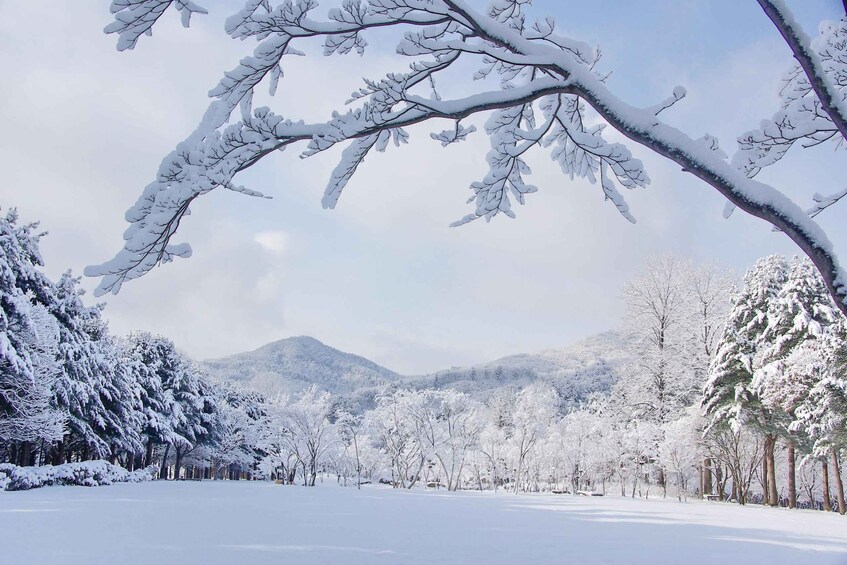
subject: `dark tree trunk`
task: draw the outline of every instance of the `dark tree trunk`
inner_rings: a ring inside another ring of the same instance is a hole
[[[768,461],[768,490],[767,495],[769,506],[778,506],[778,494],[776,482],[775,467],[775,458],[776,436],[772,435],[768,437],[766,445],[766,454]]]
[[[64,445],[65,445],[63,441],[58,441],[52,451],[51,461],[53,465],[61,465],[64,461],[65,454],[64,451]]]
[[[832,449],[831,455],[833,470],[833,478],[835,483],[838,511],[843,516],[847,511],[847,506],[845,506],[845,498],[843,484],[841,479],[840,468],[836,450]]]
[[[705,458],[703,466],[703,495],[710,495],[713,493],[712,488],[712,472],[711,468],[712,462],[710,458]]]
[[[32,446],[30,442],[22,442],[19,452],[19,458],[18,465],[22,467],[31,466],[30,462],[32,458]]]
[[[768,443],[767,435],[765,436],[764,449],[761,465],[761,474],[762,498],[762,505],[768,505],[768,465],[767,467],[768,459],[767,455]]]
[[[153,449],[153,442],[152,438],[149,438],[146,446],[146,450],[144,458],[143,466],[146,467],[152,465]]]
[[[822,462],[822,476],[823,484],[822,488],[823,506],[823,510],[828,512],[832,510],[830,494],[828,464],[825,458]]]
[[[788,464],[788,506],[793,509],[796,508],[797,501],[796,484],[795,452],[795,445],[793,440],[789,440],[787,448]]]
[[[169,442],[166,446],[161,465],[159,476],[160,479],[167,479],[167,460],[169,452],[171,446]]]
[[[180,473],[182,464],[182,460],[184,455],[184,449],[181,447],[175,447],[175,464],[174,479],[177,480],[180,478]]]

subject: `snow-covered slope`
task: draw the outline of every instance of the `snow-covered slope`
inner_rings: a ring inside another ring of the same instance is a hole
[[[617,332],[603,332],[565,348],[547,350],[532,354],[521,354],[509,356],[490,362],[462,368],[454,368],[423,376],[406,378],[409,383],[421,387],[452,388],[484,398],[496,390],[505,387],[519,388],[539,379],[553,384],[560,392],[567,404],[582,401],[593,392],[607,392],[617,379],[617,371],[629,360],[624,351],[622,337]]]
[[[415,376],[401,376],[364,358],[337,350],[309,337],[295,337],[271,343],[256,350],[202,363],[206,371],[215,378],[232,380],[269,395],[280,393],[296,393],[313,384],[332,393],[346,398],[363,407],[368,406],[378,392],[392,386],[455,388],[483,400],[496,390],[508,387],[520,388],[538,379],[551,383],[560,391],[567,404],[581,401],[593,392],[607,392],[617,378],[617,370],[627,361],[620,336],[614,332],[604,332],[565,348],[542,351],[538,353],[513,355],[490,362],[462,368],[454,368],[427,375]]]
[[[360,391],[383,387],[397,380],[399,375],[364,358],[334,349],[313,338],[302,336],[285,339],[267,344],[254,351],[242,353],[219,359],[205,361],[200,364],[214,378],[231,380],[270,396],[280,393],[296,393],[314,384],[331,393],[343,396],[354,396]]]

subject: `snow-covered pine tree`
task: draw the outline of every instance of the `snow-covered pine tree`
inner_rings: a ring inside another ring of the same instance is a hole
[[[173,444],[187,444],[188,440],[180,435],[177,429],[181,415],[181,411],[174,397],[173,391],[167,388],[165,384],[176,380],[174,373],[181,370],[181,361],[172,343],[168,339],[143,332],[133,332],[128,337],[125,344],[125,360],[139,388],[143,416],[141,433],[147,447],[142,466],[147,466],[153,463],[155,449],[159,446],[165,446],[161,473],[163,477],[167,468],[164,463]]]
[[[821,459],[825,483],[827,483],[827,459],[831,462],[839,511],[843,515],[847,510],[839,463],[838,452],[847,448],[847,358],[847,323],[842,319],[829,327],[829,331],[823,333],[816,339],[807,343],[807,347],[800,350],[803,354],[802,359],[794,359],[794,366],[802,366],[802,371],[816,377],[816,381],[801,404],[796,408],[796,419],[792,426],[792,430],[801,430],[813,440],[813,455]],[[829,496],[829,488],[824,488],[824,498]],[[825,506],[829,506],[829,502],[825,499]]]
[[[40,270],[43,264],[39,249],[38,224],[19,224],[17,210],[11,209],[0,220],[0,440],[4,441],[5,458],[29,466],[34,460],[33,445],[40,440],[51,441],[62,435],[63,419],[49,404],[49,392],[56,377],[54,362],[56,343],[56,326],[47,309],[55,299],[50,282]]]
[[[808,259],[794,258],[790,264],[788,276],[782,288],[769,307],[768,320],[762,339],[763,346],[757,353],[753,364],[756,368],[751,386],[771,414],[773,426],[786,441],[788,446],[788,494],[790,507],[796,506],[795,449],[798,442],[803,443],[804,437],[789,431],[797,408],[807,397],[810,389],[820,377],[810,370],[807,355],[819,351],[813,342],[823,338],[832,326],[843,319],[843,314],[838,310],[814,266]],[[773,441],[765,444],[768,469],[769,501],[776,505],[776,495]]]
[[[119,357],[101,314],[102,306],[87,307],[82,301],[83,290],[78,287],[79,281],[68,272],[53,286],[55,299],[50,308],[59,325],[59,357],[61,372],[54,388],[53,405],[68,414],[68,434],[54,451],[52,459],[60,461],[73,451],[77,451],[82,459],[113,457],[119,452],[134,452],[141,449],[138,395],[134,384],[118,361]]]
[[[176,420],[175,431],[182,437],[188,440],[188,444],[179,442],[175,443],[175,477],[179,477],[184,457],[194,449],[203,445],[213,445],[216,439],[215,426],[221,423],[218,404],[219,398],[216,394],[213,386],[202,373],[198,365],[177,352],[178,358],[181,362],[179,370],[169,373],[173,380],[163,382],[164,388],[171,391],[179,409],[179,416]]]
[[[738,296],[731,311],[705,386],[702,404],[711,420],[710,427],[728,425],[737,431],[740,426],[749,426],[763,434],[766,441],[766,459],[771,461],[776,435],[780,431],[778,419],[775,412],[763,403],[753,384],[753,377],[765,347],[765,334],[768,328],[769,314],[788,277],[789,269],[788,263],[784,257],[773,255],[760,259],[744,276],[744,288]],[[774,484],[765,489],[769,492],[768,500],[772,504],[776,504]],[[769,474],[764,467],[762,477]]]
[[[210,468],[217,474],[217,469],[224,468],[247,472],[265,453],[260,453],[259,447],[270,418],[270,413],[267,401],[262,395],[254,391],[241,389],[231,382],[206,382],[207,394],[214,397],[215,410],[208,427],[209,433],[202,437],[202,446],[208,454]]]
[[[755,391],[751,388],[757,355],[764,348],[763,339],[768,323],[768,310],[788,277],[788,264],[784,256],[772,255],[758,260],[752,268],[747,271],[744,277],[744,287],[736,297],[727,321],[714,359],[709,370],[709,377],[704,389],[702,405],[710,416],[712,425],[723,423],[735,425],[745,424],[755,417],[755,407],[758,402]]]

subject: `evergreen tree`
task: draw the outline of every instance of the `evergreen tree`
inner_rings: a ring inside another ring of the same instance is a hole
[[[735,303],[728,320],[715,358],[710,369],[710,376],[704,390],[703,404],[713,426],[730,425],[736,432],[743,424],[765,435],[762,478],[767,503],[775,506],[778,502],[774,457],[776,437],[785,430],[780,412],[762,402],[762,397],[754,383],[754,374],[760,369],[764,351],[767,347],[767,334],[777,299],[788,279],[789,267],[784,257],[772,255],[759,260],[745,275],[745,286]]]
[[[7,442],[7,457],[25,465],[32,464],[32,445],[39,440],[52,440],[61,435],[63,419],[49,404],[49,393],[56,375],[54,360],[57,339],[55,322],[46,310],[54,300],[50,282],[40,269],[44,265],[39,250],[39,241],[42,234],[36,231],[39,224],[19,224],[17,210],[11,209],[4,217],[0,217],[0,440]]]
[[[54,390],[54,406],[68,413],[69,433],[53,458],[60,459],[65,449],[81,450],[83,458],[102,458],[114,455],[118,451],[134,452],[142,447],[138,433],[139,415],[138,394],[132,381],[118,361],[119,357],[101,314],[102,306],[87,307],[82,301],[83,290],[78,287],[79,279],[66,272],[54,286],[55,300],[50,309],[59,324],[59,359],[62,369]]]
[[[781,290],[788,276],[788,264],[784,257],[773,255],[761,259],[745,274],[743,290],[737,296],[727,321],[714,359],[709,370],[709,377],[704,389],[702,404],[713,425],[724,423],[737,427],[759,417],[760,400],[752,387],[753,373],[757,369],[756,364],[763,350],[763,339],[768,326],[768,314],[772,303]]]
[[[124,346],[124,361],[138,387],[142,414],[141,419],[141,435],[146,447],[143,465],[147,466],[153,462],[154,450],[159,444],[169,446],[173,443],[187,441],[176,433],[174,422],[175,402],[172,391],[165,390],[164,383],[171,378],[167,375],[177,368],[176,353],[171,342],[165,338],[157,337],[145,332],[133,332],[127,339]]]

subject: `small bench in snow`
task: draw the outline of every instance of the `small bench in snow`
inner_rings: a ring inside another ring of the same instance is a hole
[[[603,496],[603,494],[595,491],[590,491],[578,490],[577,493],[578,495],[587,496]]]

